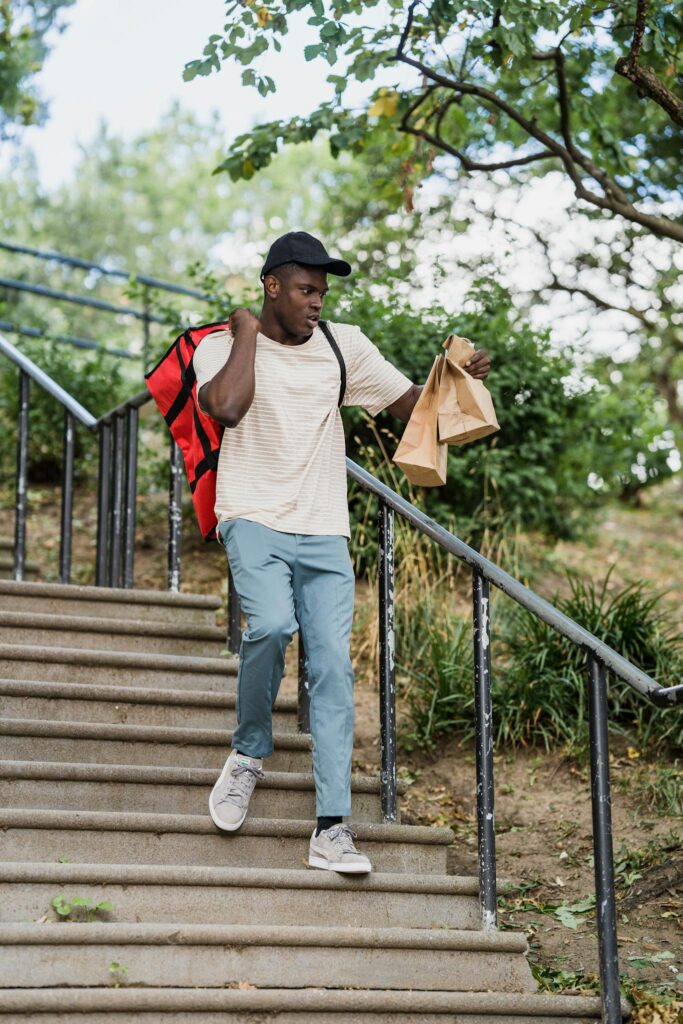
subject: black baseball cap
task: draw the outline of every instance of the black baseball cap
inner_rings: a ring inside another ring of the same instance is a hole
[[[343,260],[330,257],[323,245],[317,238],[304,231],[292,231],[276,239],[271,245],[261,273],[261,280],[274,269],[286,263],[293,262],[304,265],[321,267],[329,273],[339,276],[348,276],[351,272],[351,265]]]

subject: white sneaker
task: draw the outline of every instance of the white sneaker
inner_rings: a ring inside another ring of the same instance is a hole
[[[262,759],[248,757],[232,749],[217,781],[214,786],[209,799],[209,807],[211,818],[218,828],[227,831],[237,830],[245,820],[251,796],[257,780],[265,777],[262,767]]]
[[[322,830],[316,837],[314,829],[310,842],[308,865],[313,867],[347,873],[369,873],[373,868],[368,858],[357,850],[353,841],[356,837],[356,833],[347,824],[339,823]]]

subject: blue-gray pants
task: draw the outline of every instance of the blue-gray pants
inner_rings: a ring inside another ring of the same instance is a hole
[[[313,764],[317,816],[348,816],[351,812],[351,766],[354,728],[353,671],[348,650],[354,606],[354,575],[346,537],[339,535],[312,535],[285,533],[245,519],[238,518],[222,522],[219,527],[242,610],[247,618],[248,628],[243,632],[239,655],[236,708],[237,724],[231,745],[250,757],[266,758],[273,752],[272,712],[284,669],[285,651],[298,625],[303,637],[309,683]]]

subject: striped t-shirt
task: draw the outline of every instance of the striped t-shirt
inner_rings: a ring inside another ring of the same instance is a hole
[[[345,440],[339,406],[340,370],[336,355],[318,326],[307,341],[289,347],[258,333],[255,357],[255,395],[249,410],[236,427],[225,429],[219,458],[216,486],[216,514],[218,521],[241,517],[287,533],[350,536],[346,483]],[[411,386],[411,381],[386,359],[356,325],[329,324],[346,364],[347,382],[343,405],[359,405],[374,415],[401,397]],[[232,338],[227,330],[208,335],[197,347],[193,360],[198,390],[222,368],[230,353]]]

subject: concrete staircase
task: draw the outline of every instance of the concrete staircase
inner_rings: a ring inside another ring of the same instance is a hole
[[[295,698],[280,696],[275,709],[275,752],[254,795],[251,815],[238,834],[219,833],[208,815],[208,795],[227,754],[235,711],[236,660],[225,654],[223,631],[214,626],[218,600],[204,596],[0,581],[0,823],[3,831],[0,874],[0,1021],[24,1022],[246,1024],[312,1022],[319,1024],[481,1024],[488,1021],[545,1024],[600,1019],[597,999],[538,995],[526,958],[523,934],[480,931],[476,879],[446,874],[450,829],[381,824],[378,779],[354,776],[354,825],[375,869],[371,876],[357,878],[307,869],[305,858],[315,812],[309,737],[297,734]],[[110,902],[113,910],[73,911],[71,920],[59,920],[51,902],[57,894]]]

